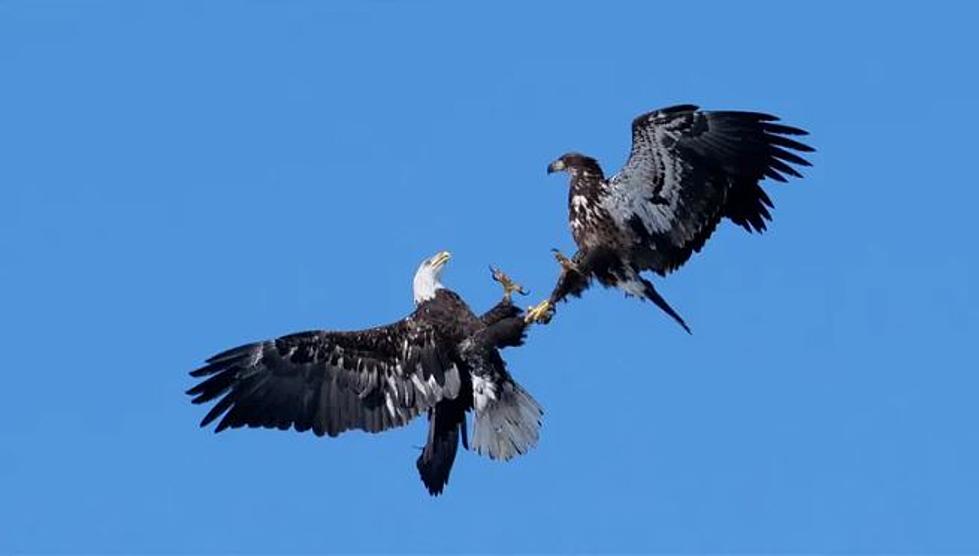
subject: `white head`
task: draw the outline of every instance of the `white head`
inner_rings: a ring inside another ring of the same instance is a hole
[[[445,265],[451,257],[450,253],[446,251],[442,251],[423,261],[416,272],[413,281],[413,291],[414,303],[417,305],[427,300],[434,298],[437,290],[444,287],[440,282],[439,277]]]

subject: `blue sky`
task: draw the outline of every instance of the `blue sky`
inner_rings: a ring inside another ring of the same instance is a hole
[[[975,345],[979,315],[975,176],[977,9],[972,4],[884,5],[667,3],[106,2],[0,2],[0,329],[5,349],[0,411],[0,551],[173,552],[389,551],[979,552],[979,440]],[[533,452],[506,465],[462,453],[445,497],[429,499],[412,466],[425,434],[423,422],[378,436],[353,433],[334,439],[252,429],[214,435],[195,426],[204,411],[187,402],[188,371],[212,353],[244,342],[311,328],[359,328],[394,320],[411,311],[410,278],[419,260],[443,248],[456,253],[444,279],[479,309],[499,296],[485,266],[497,263],[534,291],[528,305],[548,291],[558,270],[547,250],[572,247],[566,224],[566,181],[543,173],[548,162],[568,149],[589,152],[614,171],[627,156],[630,119],[643,111],[680,102],[773,112],[812,132],[814,166],[803,181],[769,187],[778,209],[769,234],[752,237],[726,224],[693,262],[657,285],[695,330],[689,337],[652,306],[594,289],[507,356],[511,369],[546,408],[542,442]]]

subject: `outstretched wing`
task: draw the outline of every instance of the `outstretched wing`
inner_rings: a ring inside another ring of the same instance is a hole
[[[452,359],[453,346],[444,345],[433,327],[410,318],[391,325],[355,332],[309,331],[237,347],[210,358],[207,365],[190,373],[193,377],[208,377],[186,392],[196,404],[218,400],[201,422],[202,427],[223,416],[215,431],[244,426],[289,429],[333,436],[352,428],[375,432],[403,425],[444,398],[455,398],[460,392],[460,374]]]
[[[643,268],[664,275],[686,262],[693,252],[699,251],[722,218],[726,217],[750,231],[763,231],[771,217],[769,210],[773,205],[758,183],[765,177],[784,182],[787,176],[802,177],[791,165],[810,166],[809,162],[791,151],[812,152],[812,148],[788,137],[808,134],[800,129],[775,123],[779,118],[767,114],[731,111],[705,112],[692,105],[680,105],[648,113],[638,117],[632,123],[632,149],[626,165],[609,180],[610,188],[603,204],[620,228],[634,239],[633,260]]]

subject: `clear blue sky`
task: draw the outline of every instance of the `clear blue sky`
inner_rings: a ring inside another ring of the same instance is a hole
[[[4,347],[0,409],[0,552],[538,551],[979,552],[979,381],[975,354],[979,316],[975,159],[977,119],[976,8],[969,4],[889,5],[625,3],[426,3],[2,1],[0,5],[0,330]],[[532,453],[506,465],[462,453],[445,496],[430,500],[413,469],[424,423],[379,435],[352,433],[332,440],[275,431],[233,431],[219,435],[196,428],[203,411],[187,402],[188,370],[216,351],[248,341],[311,328],[360,328],[397,319],[411,310],[410,277],[420,259],[444,248],[456,253],[444,279],[479,309],[499,296],[485,266],[497,263],[534,291],[527,304],[545,295],[558,271],[547,250],[572,247],[566,224],[566,179],[544,175],[547,162],[566,150],[584,150],[617,169],[629,150],[629,120],[645,110],[681,102],[773,112],[812,132],[815,165],[801,182],[769,187],[778,208],[770,234],[752,237],[727,224],[688,266],[657,284],[695,329],[689,337],[652,306],[594,289],[507,356],[512,370],[546,408],[542,442]]]

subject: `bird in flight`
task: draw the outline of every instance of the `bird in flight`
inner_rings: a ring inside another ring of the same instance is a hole
[[[542,411],[539,405],[511,376],[498,350],[523,344],[528,323],[521,309],[511,302],[511,294],[525,291],[501,271],[493,269],[493,278],[504,287],[503,300],[481,316],[474,313],[459,295],[443,286],[439,277],[451,255],[444,250],[422,262],[413,279],[414,312],[396,323],[358,331],[308,331],[239,346],[211,357],[204,366],[189,373],[201,381],[186,392],[197,405],[216,401],[200,423],[202,428],[219,419],[215,432],[242,427],[263,427],[333,436],[354,428],[373,433],[404,425],[423,412],[428,415],[429,427],[426,443],[415,464],[429,494],[440,495],[448,481],[459,443],[493,459],[506,460],[526,452],[538,442]],[[473,436],[470,443],[465,413],[474,412]]]
[[[640,273],[650,270],[663,277],[684,264],[694,252],[699,252],[724,217],[750,232],[763,232],[771,218],[772,202],[759,183],[766,178],[785,183],[786,176],[803,177],[793,166],[810,166],[809,162],[797,154],[815,150],[791,137],[807,135],[805,130],[778,123],[778,117],[762,113],[735,111],[702,111],[695,105],[677,105],[641,115],[632,121],[632,148],[625,166],[608,179],[595,159],[573,151],[563,155],[548,166],[547,173],[566,172],[571,176],[568,198],[570,229],[579,250],[570,258],[554,250],[562,270],[550,297],[527,311],[527,321],[546,323],[553,317],[556,304],[570,296],[579,296],[596,280],[605,287],[616,287],[628,295],[651,301],[690,333],[688,324]]]
[[[694,105],[679,105],[643,114],[632,122],[632,149],[624,167],[608,179],[595,158],[571,151],[548,165],[548,173],[569,173],[569,224],[578,250],[570,258],[555,250],[561,271],[550,297],[525,312],[512,302],[513,293],[527,293],[504,273],[491,268],[493,278],[504,287],[502,301],[482,315],[476,315],[459,295],[443,286],[439,277],[451,256],[445,250],[422,262],[413,278],[414,312],[398,322],[360,331],[308,331],[243,345],[213,356],[190,374],[200,381],[187,391],[195,404],[214,403],[200,423],[203,428],[217,421],[215,432],[242,427],[264,427],[334,436],[353,428],[373,433],[404,425],[422,413],[428,415],[428,436],[415,465],[430,495],[440,495],[447,483],[460,444],[492,459],[507,460],[532,448],[538,442],[542,411],[538,403],[511,377],[499,350],[522,345],[529,324],[550,322],[560,301],[579,296],[595,281],[652,302],[690,333],[690,327],[641,273],[649,270],[663,277],[686,263],[694,252],[699,252],[722,219],[728,219],[750,232],[764,232],[774,204],[759,184],[766,178],[781,182],[802,177],[795,167],[811,165],[800,155],[814,150],[794,138],[808,133],[780,123],[774,115],[736,111],[702,111]],[[471,442],[467,421],[470,411],[474,416]]]

